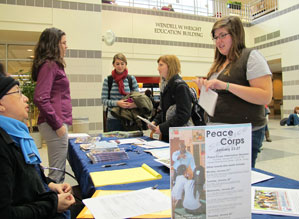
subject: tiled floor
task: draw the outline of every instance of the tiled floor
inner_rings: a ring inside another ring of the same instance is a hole
[[[299,173],[298,169],[299,165],[299,126],[280,126],[279,120],[270,120],[268,125],[272,142],[263,141],[263,149],[259,155],[256,165],[256,168],[264,170],[270,172],[299,181]],[[48,166],[47,148],[44,144],[42,148],[43,149],[39,149],[43,162],[43,166]],[[76,185],[78,184],[75,180],[68,176],[66,176],[66,181],[72,185]],[[67,163],[67,171],[73,174],[70,166]]]
[[[283,176],[294,179],[299,181],[299,173],[298,169],[299,165],[299,126],[280,126],[279,120],[270,120],[269,123],[270,137],[271,135],[272,142],[263,141],[263,149],[259,156],[256,164],[256,168],[260,169],[277,174]]]

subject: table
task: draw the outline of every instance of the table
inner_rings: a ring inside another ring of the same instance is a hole
[[[143,151],[144,149],[138,146],[137,149],[132,151],[127,151],[130,159],[126,163],[128,164],[124,166],[104,168],[100,166],[106,163],[96,164],[92,164],[91,162],[84,152],[80,149],[79,144],[75,144],[73,139],[69,141],[69,153],[68,160],[77,179],[79,184],[82,191],[82,197],[87,198],[91,197],[96,190],[135,190],[153,186],[158,185],[158,189],[170,189],[170,176],[169,169],[161,164],[153,160],[154,158],[152,155]],[[89,175],[90,172],[99,171],[130,168],[136,167],[140,167],[144,162],[162,175],[162,179],[144,182],[135,183],[119,185],[113,185],[95,188],[93,184]],[[291,179],[274,174],[258,169],[253,170],[270,175],[275,177],[273,179],[258,183],[254,184],[255,186],[270,187],[275,187],[295,189],[299,189],[299,182]],[[266,215],[252,214],[252,218],[257,219],[270,219],[294,218],[296,217],[291,217],[272,215]],[[124,149],[130,150],[131,145],[123,145]]]
[[[158,185],[158,189],[170,189],[170,177],[169,168],[168,168],[153,160],[154,159],[152,155],[143,151],[144,149],[137,146],[137,148],[133,150],[131,149],[131,145],[121,145],[120,148],[124,148],[127,152],[130,160],[125,161],[127,165],[121,166],[114,166],[107,168],[100,167],[104,164],[109,164],[114,162],[106,162],[98,164],[92,164],[90,160],[86,155],[86,153],[81,150],[79,144],[74,143],[75,139],[69,140],[68,159],[70,165],[80,186],[82,193],[82,198],[88,198],[92,196],[96,189],[107,190],[135,190],[144,188],[151,187]],[[125,169],[129,168],[140,167],[144,163],[145,163],[156,171],[162,175],[162,179],[150,181],[134,183],[118,185],[112,185],[100,187],[95,188],[89,175],[90,172],[102,171],[120,169]],[[147,137],[141,137],[147,140],[150,139]],[[119,163],[118,161],[113,163]]]

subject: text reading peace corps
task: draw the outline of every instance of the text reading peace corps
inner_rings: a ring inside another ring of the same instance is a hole
[[[239,137],[235,137],[239,135],[235,134],[233,130],[222,130],[218,131],[206,130],[206,138],[217,138],[222,137],[220,140],[220,144],[226,146],[224,145],[231,146],[237,146],[241,144],[244,144],[245,142],[244,138],[243,137],[237,138]]]

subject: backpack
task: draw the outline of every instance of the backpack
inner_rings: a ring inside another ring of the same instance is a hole
[[[197,93],[195,88],[189,87],[190,94],[192,101],[191,117],[192,121],[195,126],[201,126],[206,125],[205,119],[204,118],[204,114],[205,112],[203,108],[199,105],[198,100]],[[181,79],[176,79],[175,82],[175,87],[180,83],[185,82]]]
[[[108,99],[110,99],[110,94],[112,87],[113,82],[113,78],[111,74],[109,77],[108,75]],[[127,77],[129,84],[130,91],[134,90],[133,89],[132,81],[132,77],[129,75],[127,75]]]
[[[194,125],[199,126],[206,125],[206,123],[204,117],[204,113],[205,113],[204,109],[200,106],[198,102],[199,102],[197,97],[197,93],[195,89],[196,88],[189,88],[191,95],[192,100],[192,104],[191,117]]]

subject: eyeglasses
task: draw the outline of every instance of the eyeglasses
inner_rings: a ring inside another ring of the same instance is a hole
[[[228,35],[231,33],[220,33],[217,37],[213,37],[213,39],[216,43],[217,39],[223,39]]]
[[[22,96],[22,92],[19,88],[19,90],[13,92],[7,93],[4,95],[9,95],[18,93],[20,96],[21,98]]]

